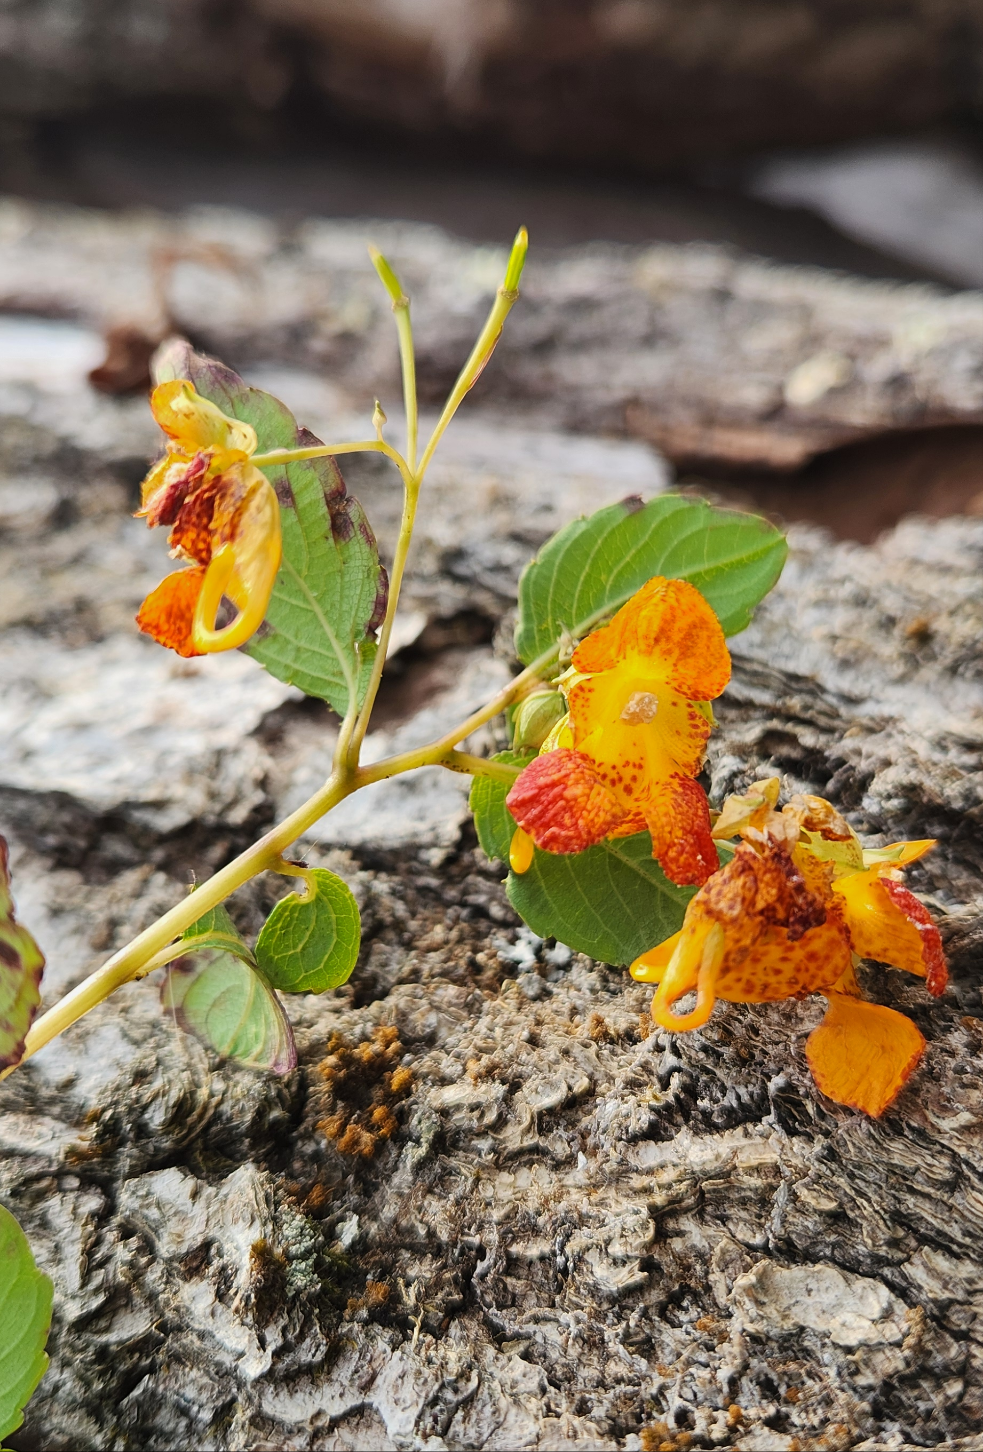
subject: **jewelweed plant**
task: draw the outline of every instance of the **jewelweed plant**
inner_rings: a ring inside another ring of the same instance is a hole
[[[930,992],[941,993],[946,975],[937,930],[923,907],[900,883],[901,868],[933,844],[917,842],[865,853],[851,827],[819,797],[795,797],[779,812],[777,781],[762,781],[712,815],[699,778],[714,720],[712,702],[727,686],[731,665],[725,638],[743,629],[784,566],[786,541],[769,521],[670,493],[609,506],[565,526],[531,560],[520,580],[515,645],[519,668],[506,688],[428,744],[368,765],[360,757],[384,670],[426,472],[445,431],[490,358],[518,293],[528,241],[520,230],[487,319],[422,450],[409,300],[388,260],[369,249],[394,310],[407,430],[402,451],[386,439],[384,410],[376,403],[372,438],[324,444],[297,423],[285,405],[179,339],[158,351],[151,404],[167,443],[144,483],[141,513],[149,526],[166,526],[179,567],[143,602],[138,627],[183,657],[242,648],[273,675],[330,704],[341,721],[331,773],[310,799],[182,899],[38,1018],[43,955],[14,916],[4,856],[0,876],[0,1064],[7,1075],[123,985],[164,968],[163,1001],[183,1027],[220,1055],[257,1069],[285,1074],[297,1061],[284,995],[327,992],[347,981],[359,958],[360,920],[354,897],[337,874],[288,859],[290,848],[342,800],[371,783],[434,764],[473,777],[471,800],[479,842],[489,857],[508,863],[508,899],[532,930],[657,984],[652,1017],[663,1028],[683,1032],[706,1021],[716,998],[756,1002],[823,992],[831,1006],[806,1048],[818,1085],[830,1097],[876,1115],[889,1106],[920,1059],[925,1040],[905,1016],[862,1000],[853,969],[859,955],[872,955],[927,978]],[[22,1335],[0,1351],[0,1432],[11,1429],[41,1370],[48,1297],[10,1218],[0,1220],[0,1309],[12,1286],[33,1286]],[[404,494],[401,526],[388,575],[362,507],[347,491],[337,460],[355,452],[379,452],[390,462]],[[274,907],[252,947],[238,933],[224,904],[243,884],[268,871],[300,882]],[[505,713],[512,736],[510,749],[485,759],[461,748],[478,727]],[[672,1004],[693,990],[697,1007],[677,1016]]]

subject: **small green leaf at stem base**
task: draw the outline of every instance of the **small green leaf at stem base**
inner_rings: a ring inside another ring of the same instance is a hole
[[[576,641],[601,624],[651,578],[658,575],[687,580],[700,590],[718,617],[727,636],[747,627],[755,607],[778,580],[788,551],[783,535],[764,519],[754,515],[714,508],[702,501],[666,494],[647,502],[629,499],[572,522],[543,546],[521,576],[515,644],[518,656],[526,665],[564,639]]]
[[[650,835],[645,831],[630,837],[609,839],[579,854],[561,855],[535,850],[531,868],[521,875],[510,871],[507,881],[508,898],[524,922],[540,937],[553,937],[575,950],[616,966],[624,966],[680,929],[687,905],[697,889],[671,884],[652,857]],[[506,862],[516,825],[505,803],[509,784],[486,777],[474,781],[470,801],[480,845],[488,857]],[[531,757],[504,751],[491,759],[522,765]]]
[[[265,622],[245,649],[274,676],[326,701],[342,716],[346,715],[353,691],[361,702],[369,681],[376,649],[375,630],[384,618],[388,586],[372,530],[357,499],[348,493],[335,459],[326,457],[264,466],[280,503],[283,557]],[[246,384],[234,371],[177,340],[164,346],[154,362],[155,381],[187,377],[199,394],[216,404],[226,414],[251,424],[257,433],[259,453],[316,446],[320,441],[298,425],[289,410],[271,395]]]
[[[261,930],[256,946],[256,957],[260,970],[269,983],[281,992],[317,994],[336,987],[347,981],[356,963],[360,947],[361,927],[358,906],[348,886],[334,874],[324,869],[311,869],[307,875],[309,887],[306,897],[293,892],[276,905]]]
[[[21,1426],[25,1407],[48,1365],[48,1357],[44,1350],[52,1313],[53,1288],[51,1280],[36,1267],[27,1239],[13,1215],[0,1205],[0,1441]]]
[[[235,927],[225,906],[219,904],[199,919],[184,932],[181,939],[187,953],[198,952],[210,949],[230,953],[252,967],[256,966],[255,957]]]
[[[13,1067],[19,1063],[24,1051],[24,1042],[40,1001],[40,984],[45,959],[30,932],[16,921],[10,888],[9,857],[6,840],[0,835],[0,1068]]]
[[[224,1058],[232,1059],[244,1066],[284,1074],[295,1068],[297,1059],[292,1030],[276,995],[258,972],[232,953],[209,950],[199,953],[193,967],[180,961],[169,966],[161,993],[162,1007],[173,1013],[180,1027]]]

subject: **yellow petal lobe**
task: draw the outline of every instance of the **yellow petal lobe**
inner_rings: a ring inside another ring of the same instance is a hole
[[[150,402],[155,419],[164,432],[185,452],[192,453],[201,450],[228,456],[222,459],[220,467],[248,458],[257,449],[257,436],[251,425],[226,416],[216,405],[199,395],[188,380],[177,379],[159,384],[152,392]]]
[[[229,538],[213,553],[195,610],[192,637],[195,648],[203,654],[238,648],[247,642],[256,632],[266,615],[280,563],[282,553],[278,503],[275,492],[264,476],[253,470],[256,480],[243,505],[228,527]],[[214,627],[223,594],[237,607],[238,615],[221,630]]]
[[[686,1031],[702,1026],[710,1017],[715,1001],[715,981],[725,946],[724,931],[721,924],[698,918],[693,924],[685,924],[652,1002],[651,1013],[655,1024],[672,1031]],[[696,1004],[688,1014],[678,1015],[673,1011],[673,1004],[695,988]]]
[[[517,828],[512,837],[509,854],[509,866],[514,873],[521,875],[528,871],[532,864],[534,853],[534,845],[532,837],[521,828]]]
[[[638,982],[659,983],[665,972],[679,942],[682,932],[682,929],[662,943],[641,955],[630,965],[630,973]]]

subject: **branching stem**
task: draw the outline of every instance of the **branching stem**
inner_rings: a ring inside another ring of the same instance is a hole
[[[121,986],[189,951],[173,941],[257,874],[267,870],[306,877],[305,869],[284,861],[283,853],[333,807],[355,790],[423,766],[442,765],[451,770],[512,781],[518,769],[452,750],[445,738],[354,771],[344,779],[333,773],[324,786],[285,820],[188,895],[123,948],[37,1020],[28,1033],[22,1063]],[[449,736],[462,740],[467,722]],[[7,1068],[0,1078],[13,1071]]]
[[[388,604],[364,701],[358,708],[356,675],[348,671],[349,705],[336,746],[332,773],[326,783],[298,809],[134,938],[33,1024],[25,1040],[23,1063],[118,988],[177,958],[186,950],[179,940],[188,928],[258,874],[268,870],[309,878],[309,871],[285,860],[282,854],[332,808],[357,789],[420,767],[438,765],[451,770],[511,782],[519,769],[455,750],[459,742],[539,683],[538,672],[548,666],[556,651],[547,652],[480,709],[435,742],[362,768],[358,758],[381,679],[397,609],[423,477],[442,434],[493,352],[505,319],[516,298],[528,241],[524,227],[516,237],[505,276],[478,340],[454,386],[420,460],[417,465],[418,416],[414,354],[408,300],[389,264],[372,248],[373,261],[391,297],[398,333],[407,424],[406,458],[381,438],[254,454],[252,461],[259,468],[354,452],[381,452],[396,464],[404,483],[404,507],[393,563]]]

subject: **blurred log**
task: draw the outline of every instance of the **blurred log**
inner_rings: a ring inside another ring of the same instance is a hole
[[[983,1086],[983,849],[983,521],[909,521],[869,549],[798,531],[784,579],[735,646],[735,677],[720,706],[710,761],[714,799],[766,772],[831,798],[872,844],[907,836],[941,839],[912,880],[943,922],[953,981],[940,1002],[907,974],[867,969],[867,992],[913,1016],[930,1042],[924,1063],[886,1118],[876,1123],[819,1098],[801,1048],[822,1004],[719,1005],[704,1031],[674,1037],[651,1031],[646,988],[521,930],[469,831],[460,778],[393,795],[302,849],[346,876],[363,907],[364,949],[352,982],[336,994],[290,1000],[302,1064],[282,1081],[216,1063],[161,1013],[152,980],[132,985],[0,1086],[0,1197],[21,1219],[58,1292],[49,1371],[29,1412],[24,1448],[401,1449],[623,1449],[712,1446],[767,1452],[940,1445],[977,1450],[983,1405]],[[99,337],[75,323],[0,318],[1,820],[14,837],[17,908],[47,951],[50,1002],[290,805],[332,749],[329,713],[280,686],[245,657],[178,663],[132,631],[134,603],[167,566],[164,543],[131,517],[133,484],[155,437],[141,401],[96,395],[84,381]],[[404,652],[388,675],[379,732],[416,734],[432,712],[462,711],[507,670],[488,637],[507,622],[521,560],[564,519],[626,493],[654,493],[666,477],[641,443],[558,431],[543,374],[524,428],[470,399],[430,480],[411,570]],[[348,426],[374,358],[389,360],[353,229],[315,228],[293,254],[241,216],[226,221],[240,256],[252,236],[261,307],[301,294],[316,319],[345,317],[348,332],[328,332],[333,381],[311,371],[311,333],[273,333],[282,361],[254,368],[317,428]],[[167,227],[14,209],[3,213],[15,291],[90,319],[151,299],[146,256]],[[449,359],[461,340],[439,341],[452,302],[469,318],[486,302],[483,257],[422,230],[404,234],[406,266],[430,313],[428,359]],[[550,339],[565,296],[574,318],[603,261],[609,290],[579,339],[580,353],[629,321],[640,296],[604,255],[552,263],[527,290]],[[341,1152],[338,1123],[365,1128],[364,1108],[397,1058],[413,1072],[412,1094],[391,1106],[398,1127],[358,1156]],[[259,348],[259,320],[233,292],[201,324],[245,353]],[[355,486],[390,546],[399,504],[391,478],[367,465]],[[243,930],[254,932],[281,888],[260,880],[231,904]],[[964,378],[959,347],[933,355],[939,391]],[[827,298],[893,298],[826,278]],[[583,407],[602,380],[584,372],[576,398]],[[917,293],[932,319],[947,301]]]
[[[825,450],[890,432],[983,422],[983,293],[947,293],[927,285],[874,283],[816,269],[781,267],[704,244],[643,248],[596,245],[555,253],[532,252],[518,306],[476,394],[482,403],[537,416],[563,428],[643,437],[677,463],[790,471]],[[243,212],[199,209],[176,221],[144,214],[125,219],[8,201],[2,204],[0,309],[78,318],[99,327],[137,324],[153,336],[175,328],[237,365],[280,362],[315,367],[339,382],[352,405],[398,389],[391,315],[364,248],[369,236],[389,253],[411,295],[423,396],[435,403],[451,384],[487,309],[504,267],[504,253],[470,247],[425,226],[313,221],[285,228]]]
[[[441,0],[426,6],[393,6],[385,0],[256,0],[230,9],[195,0],[129,0],[111,7],[88,0],[22,0],[5,8],[0,38],[0,111],[20,117],[57,117],[122,100],[206,99],[213,107],[274,109],[298,88],[320,98],[337,118],[579,164],[600,164],[643,172],[760,147],[837,140],[979,112],[983,25],[977,0],[858,0],[847,6],[823,0],[700,0],[589,0],[547,5],[538,0]]]

